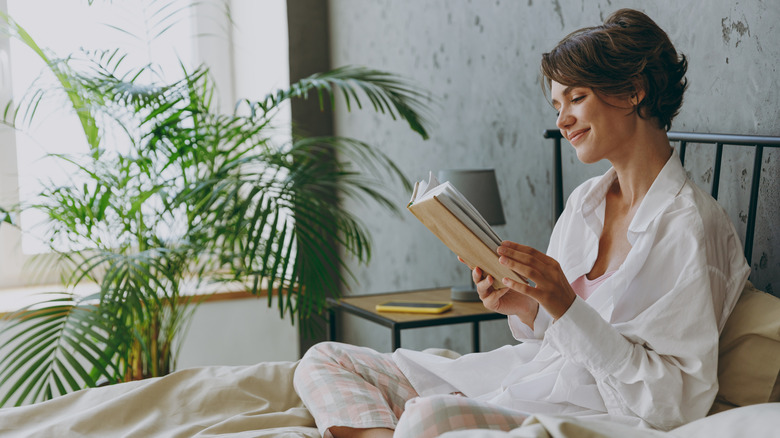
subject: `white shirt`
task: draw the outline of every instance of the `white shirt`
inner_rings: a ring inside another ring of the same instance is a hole
[[[719,333],[736,302],[750,271],[732,223],[717,202],[688,179],[675,152],[656,178],[632,220],[626,237],[632,247],[621,267],[585,301],[578,297],[564,315],[554,323],[541,306],[532,330],[515,316],[507,318],[514,337],[524,343],[483,353],[468,354],[454,360],[399,348],[392,357],[421,396],[459,391],[469,396],[527,413],[586,416],[668,430],[706,415],[717,393],[717,362]],[[604,175],[586,181],[574,191],[552,233],[548,254],[558,261],[570,282],[590,271],[597,257],[599,238],[603,229],[606,193],[617,176],[612,168]]]

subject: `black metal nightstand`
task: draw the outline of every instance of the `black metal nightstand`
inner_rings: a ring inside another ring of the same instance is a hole
[[[506,316],[485,309],[481,302],[465,302],[453,301],[452,310],[439,314],[401,313],[389,312],[377,312],[374,307],[381,302],[393,300],[409,300],[450,301],[450,288],[444,289],[433,289],[346,297],[339,299],[328,298],[329,316],[329,335],[331,340],[338,341],[337,330],[337,318],[340,311],[346,312],[392,329],[392,350],[399,348],[401,343],[401,330],[415,328],[447,325],[465,323],[472,323],[472,347],[475,352],[480,351],[479,324],[482,321],[505,319]]]

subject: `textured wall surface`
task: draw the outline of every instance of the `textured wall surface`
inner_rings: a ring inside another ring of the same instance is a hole
[[[780,89],[777,76],[780,65],[780,5],[775,1],[748,0],[736,3],[729,0],[674,1],[494,0],[330,0],[332,66],[363,65],[398,73],[413,80],[438,100],[432,112],[431,140],[423,141],[402,124],[368,112],[337,114],[336,132],[380,145],[411,179],[422,179],[428,171],[446,168],[496,168],[508,225],[496,227],[502,237],[545,249],[551,229],[551,173],[552,153],[549,140],[541,139],[542,128],[555,128],[555,112],[546,101],[539,85],[539,56],[572,30],[600,23],[609,13],[623,6],[642,9],[667,31],[678,49],[689,57],[689,90],[681,113],[674,123],[673,130],[770,135],[780,135]],[[358,294],[443,286],[467,282],[470,274],[438,240],[404,210],[401,217],[390,215],[374,206],[352,205],[374,235],[374,256],[369,266],[353,266],[356,277],[348,294]],[[764,153],[762,187],[752,279],[757,286],[780,295],[780,150]],[[420,330],[404,339],[404,347],[446,346],[468,352],[468,327]],[[727,149],[723,183],[743,188],[751,179],[752,152]],[[389,332],[349,319],[344,326],[346,339],[389,351]],[[564,156],[566,194],[585,178],[604,172],[609,163],[582,166],[567,146]],[[743,232],[746,201],[739,190],[728,190],[722,197],[739,229]],[[488,348],[512,342],[503,323],[494,323],[483,330],[483,345]],[[707,186],[711,164],[691,159],[690,176]],[[409,196],[398,187],[389,187],[400,207],[406,204]]]

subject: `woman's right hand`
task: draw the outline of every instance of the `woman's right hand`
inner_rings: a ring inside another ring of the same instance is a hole
[[[483,305],[489,310],[506,315],[516,315],[527,325],[532,328],[538,311],[539,303],[528,296],[506,287],[496,289],[494,286],[495,281],[492,276],[484,274],[480,267],[475,267],[472,271],[472,277]]]

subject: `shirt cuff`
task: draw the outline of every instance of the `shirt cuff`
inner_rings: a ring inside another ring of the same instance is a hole
[[[559,352],[568,359],[585,367],[598,379],[602,379],[617,372],[625,361],[630,358],[633,346],[630,342],[581,298],[577,297],[570,307],[546,332],[545,339]]]
[[[518,316],[514,315],[509,315],[508,318],[509,327],[514,338],[519,341],[524,342],[543,339],[546,331],[552,322],[551,316],[545,311],[543,307],[539,306],[537,314],[534,322],[534,326],[533,330],[526,324],[522,322]]]

